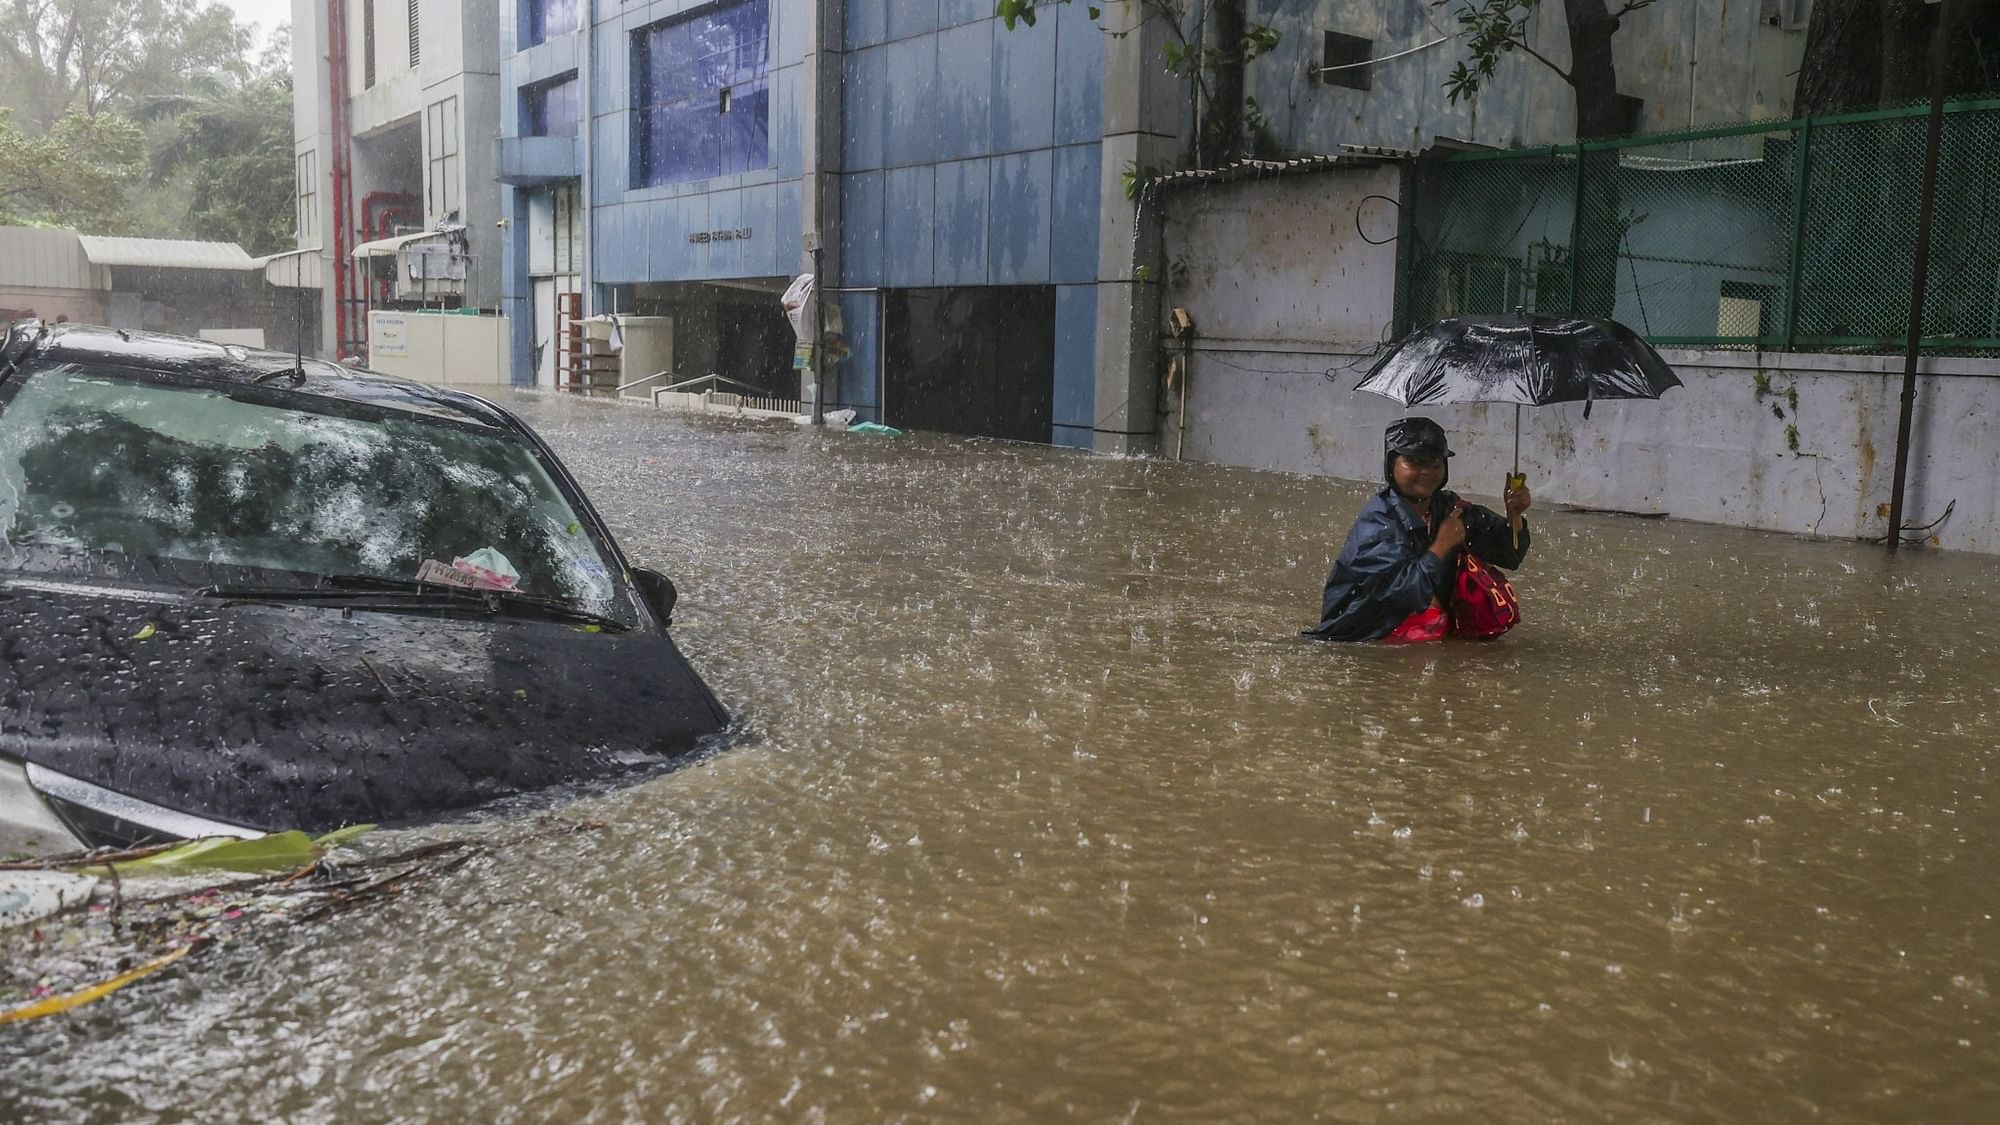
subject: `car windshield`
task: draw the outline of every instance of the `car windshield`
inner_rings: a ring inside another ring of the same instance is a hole
[[[620,587],[581,518],[531,447],[496,427],[415,412],[313,399],[308,396],[157,381],[110,369],[56,363],[19,375],[0,414],[0,537],[7,545],[52,547],[175,562],[328,575],[428,580],[505,589],[578,602],[600,611],[612,605]]]

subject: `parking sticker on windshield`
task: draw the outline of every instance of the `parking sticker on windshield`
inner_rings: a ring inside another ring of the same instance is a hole
[[[480,580],[471,573],[458,570],[436,559],[426,559],[420,567],[415,577],[420,582],[469,589],[480,588]]]

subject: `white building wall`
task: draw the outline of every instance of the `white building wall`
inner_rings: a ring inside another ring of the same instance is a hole
[[[1178,190],[1165,199],[1165,308],[1187,307],[1199,332],[1189,364],[1184,431],[1177,390],[1163,395],[1161,453],[1193,460],[1363,480],[1381,478],[1383,428],[1407,411],[1384,398],[1356,392],[1389,328],[1394,307],[1395,243],[1396,167],[1385,166]],[[1881,537],[1887,526],[1901,380],[1902,357],[1662,350],[1685,384],[1656,402],[1598,401],[1587,420],[1579,403],[1521,411],[1520,462],[1542,507],[1565,504],[1828,537]],[[1938,546],[2000,554],[2000,360],[1927,358],[1921,364],[1906,504],[1906,524],[1925,525],[1955,506],[1933,534]],[[1453,435],[1453,487],[1474,496],[1493,499],[1515,457],[1515,412],[1511,406],[1471,405],[1422,408]],[[1155,371],[1180,351],[1178,341],[1161,336]]]
[[[1656,402],[1597,402],[1588,420],[1577,403],[1521,411],[1520,463],[1541,507],[1564,504],[1808,535],[1879,538],[1886,534],[1901,380],[1900,357],[1663,350],[1684,384]],[[1385,399],[1352,391],[1367,362],[1325,378],[1327,362],[1282,354],[1198,355],[1190,383],[1186,459],[1371,481],[1382,476],[1382,429],[1406,411]],[[1933,546],[2000,554],[2000,364],[1991,360],[1931,359],[1922,363],[1911,449],[1905,524],[1920,527],[1952,512],[1929,536]],[[1514,409],[1506,406],[1461,405],[1423,408],[1452,434],[1452,487],[1491,503],[1514,459]],[[1165,445],[1171,457],[1175,431],[1170,417]],[[1798,408],[1785,407],[1786,391],[1796,389]],[[1776,392],[1758,395],[1760,374]]]
[[[1279,47],[1246,67],[1246,87],[1289,151],[1323,153],[1342,143],[1423,148],[1442,136],[1502,148],[1574,141],[1574,97],[1571,87],[1548,67],[1517,50],[1504,57],[1476,97],[1449,102],[1443,84],[1455,65],[1467,58],[1464,35],[1454,16],[1466,3],[1434,4],[1433,0],[1384,0],[1363,4],[1337,0],[1250,0],[1250,19],[1279,31]],[[1612,42],[1619,92],[1644,99],[1638,131],[1653,132],[1789,116],[1805,35],[1803,21],[1776,26],[1763,20],[1764,5],[1748,0],[1680,0],[1643,7],[1624,16]],[[1328,30],[1372,40],[1371,88],[1363,91],[1332,84],[1318,73]],[[1561,3],[1546,3],[1528,17],[1530,47],[1558,66],[1570,65],[1568,33]]]
[[[1368,349],[1386,331],[1393,307],[1401,165],[1391,163],[1337,168],[1326,172],[1207,185],[1197,182],[1162,193],[1167,226],[1163,250],[1167,307],[1189,307],[1202,339],[1209,343],[1292,342],[1323,348],[1331,344],[1348,351]]]
[[[321,355],[333,356],[337,343],[333,289],[324,280],[331,277],[333,216],[330,75],[328,60],[328,5],[325,0],[291,0],[293,68],[295,210],[302,207],[311,212],[295,216],[295,245],[299,248],[320,247],[318,274],[324,281],[318,293]]]

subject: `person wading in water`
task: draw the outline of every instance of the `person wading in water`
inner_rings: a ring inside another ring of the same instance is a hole
[[[1465,502],[1447,488],[1449,449],[1444,429],[1429,418],[1409,417],[1390,424],[1385,434],[1385,487],[1367,502],[1357,517],[1324,587],[1321,623],[1306,635],[1328,640],[1404,642],[1437,639],[1445,634],[1459,550],[1466,548],[1484,562],[1511,570],[1520,567],[1530,545],[1530,533],[1523,517],[1533,499],[1524,484],[1507,491],[1504,515]],[[1509,519],[1520,519],[1517,538]]]

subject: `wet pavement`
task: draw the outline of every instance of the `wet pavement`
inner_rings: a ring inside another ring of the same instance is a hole
[[[1502,642],[1395,649],[1302,642],[1330,558],[1369,488],[1341,482],[930,436],[875,439],[530,396],[518,404],[574,469],[633,557],[679,583],[678,639],[744,727],[726,752],[640,786],[558,806],[606,830],[503,850],[377,912],[236,944],[62,1019],[0,1031],[0,1119],[964,1119],[1981,1119],[2000,1090],[2000,838],[1991,807],[1999,560],[1828,543],[1678,523],[1537,511],[1535,550],[1517,580],[1527,622]],[[421,833],[504,839],[522,813]],[[624,684],[588,685],[615,707]]]

